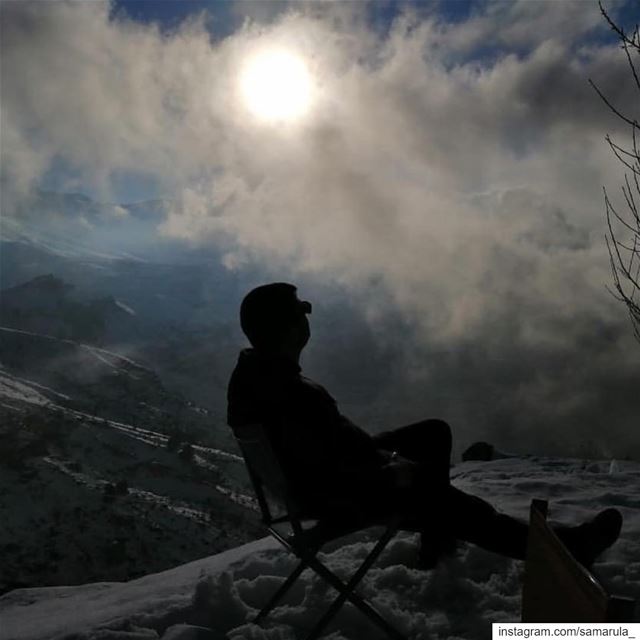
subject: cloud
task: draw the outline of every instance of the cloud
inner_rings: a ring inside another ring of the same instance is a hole
[[[632,440],[627,434],[635,418],[629,382],[636,357],[622,311],[605,291],[609,266],[603,239],[602,186],[619,184],[621,171],[603,142],[604,133],[627,134],[586,83],[591,76],[617,104],[631,112],[634,105],[625,61],[617,47],[597,44],[585,37],[602,26],[597,6],[580,2],[540,3],[523,2],[482,4],[466,21],[446,25],[432,11],[403,13],[385,34],[374,33],[353,4],[301,5],[266,23],[248,23],[227,38],[213,42],[201,18],[185,23],[171,33],[109,14],[108,3],[2,3],[2,183],[26,191],[57,157],[74,167],[84,182],[108,194],[112,174],[132,170],[153,176],[174,201],[163,231],[168,234],[224,247],[230,268],[257,261],[332,280],[354,293],[371,319],[383,313],[365,285],[375,279],[413,329],[398,375],[417,384],[429,380],[448,385],[447,399],[427,393],[433,405],[455,415],[460,405],[479,414],[483,427],[500,436],[509,421],[520,423],[519,431],[550,443],[561,424],[581,438]],[[274,44],[292,48],[303,54],[315,78],[317,101],[309,118],[295,126],[256,126],[238,100],[236,77],[244,58],[258,47]],[[467,370],[476,373],[466,390],[458,387]],[[406,405],[422,409],[420,400]]]
[[[526,0],[492,0],[470,16],[468,20],[445,34],[453,39],[452,46],[459,50],[471,51],[477,47],[486,47],[488,43],[520,48],[529,48],[538,46],[546,40],[552,39],[573,45],[583,37],[598,29],[605,30],[600,14],[595,3],[589,6],[579,2],[545,3],[533,3]]]
[[[206,100],[199,101],[213,82],[217,62],[203,27],[197,22],[185,24],[173,37],[165,37],[156,29],[121,20],[109,21],[109,5],[105,3],[9,3],[3,3],[2,52],[3,103],[2,130],[12,135],[3,147],[2,168],[5,179],[24,185],[37,179],[43,164],[57,156],[74,166],[87,183],[107,189],[111,174],[117,171],[142,170],[159,176],[169,185],[178,185],[185,177],[198,170],[217,143],[221,115],[227,106],[212,93]],[[33,161],[14,162],[23,155]],[[201,136],[204,126],[211,135]]]

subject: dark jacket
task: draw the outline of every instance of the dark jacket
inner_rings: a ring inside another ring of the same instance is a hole
[[[340,413],[334,399],[323,387],[301,375],[300,367],[288,360],[264,354],[252,349],[248,349],[241,352],[228,386],[228,423],[232,428],[258,422],[265,426],[273,447],[290,480],[298,498],[315,510],[329,510],[354,507],[361,500],[378,495],[392,481],[387,465],[388,455],[378,449],[372,437]]]

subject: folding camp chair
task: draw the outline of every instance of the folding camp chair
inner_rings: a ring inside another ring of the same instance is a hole
[[[271,534],[288,550],[299,558],[299,564],[254,619],[255,624],[261,622],[275,607],[293,585],[306,568],[310,568],[338,591],[338,595],[304,640],[317,639],[347,600],[395,640],[405,640],[404,636],[382,617],[374,608],[355,592],[355,588],[398,530],[400,517],[393,517],[387,522],[385,529],[371,551],[351,578],[345,583],[317,559],[317,554],[326,543],[353,532],[379,524],[355,519],[349,523],[326,520],[311,520],[305,517],[303,507],[294,500],[285,473],[274,452],[264,427],[258,424],[234,428],[234,433],[241,449],[259,504],[263,520]],[[269,497],[276,500],[284,509],[284,513],[273,517],[265,488],[269,493]]]
[[[547,501],[533,500],[531,504],[527,554],[525,566],[522,600],[522,622],[544,622],[548,623],[571,622],[633,622],[635,601],[630,598],[609,595],[594,575],[575,559],[547,523]]]

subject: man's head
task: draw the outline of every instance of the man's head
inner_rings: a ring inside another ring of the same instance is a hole
[[[306,315],[311,313],[311,306],[309,302],[299,300],[296,294],[296,287],[287,283],[272,283],[255,288],[249,292],[242,302],[240,310],[241,327],[250,342],[256,349],[274,351],[300,352],[307,342],[310,336],[309,324]]]

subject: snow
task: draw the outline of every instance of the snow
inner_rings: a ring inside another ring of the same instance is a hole
[[[25,219],[18,220],[4,215],[3,220],[3,236],[5,240],[37,247],[46,251],[51,254],[67,258],[76,258],[88,260],[101,260],[114,262],[121,260],[131,260],[139,262],[146,262],[146,260],[128,252],[115,249],[106,251],[92,245],[92,240],[90,235],[84,237],[84,241],[80,241],[75,233],[72,240],[67,237],[68,233],[63,231],[57,232],[40,228],[28,223]],[[84,227],[84,231],[91,232],[94,226],[83,216],[77,216],[76,222]],[[123,219],[127,216],[113,216]]]
[[[19,382],[23,383],[29,387],[35,387],[44,391],[49,394],[53,395],[63,400],[71,400],[70,396],[61,393],[49,387],[28,379],[13,375],[8,375],[7,380],[19,381]],[[2,376],[3,367],[0,364],[0,376]],[[4,395],[0,390],[0,396]]]
[[[313,624],[322,608],[336,595],[308,570],[261,628],[247,622],[294,567],[297,560],[269,537],[240,547],[163,572],[124,583],[100,583],[81,586],[14,590],[0,598],[0,639],[5,640],[126,640],[154,638],[169,640],[293,640]],[[491,621],[519,621],[522,563],[497,556],[471,545],[462,545],[457,555],[440,563],[434,571],[424,572],[416,568],[416,537],[402,532],[395,537],[363,581],[361,592],[401,631],[414,640],[433,638],[489,638]],[[611,592],[640,599],[640,463],[622,460],[590,461],[530,457],[489,462],[466,462],[452,469],[456,486],[491,500],[503,511],[526,518],[531,497],[550,500],[550,520],[578,523],[602,508],[616,505],[626,518],[620,540],[596,563],[595,572]],[[352,573],[373,544],[372,531],[364,531],[330,544],[321,557],[342,578]],[[384,636],[355,609],[347,604],[323,637],[327,640],[381,640]]]
[[[26,381],[21,381],[11,376],[3,374],[0,370],[0,397],[36,405],[45,406],[50,403],[48,399],[40,393],[32,388],[31,384]]]
[[[195,587],[205,575],[220,576],[234,564],[254,554],[260,555],[264,550],[275,549],[277,541],[265,538],[202,560],[195,561],[158,574],[154,574],[126,583],[98,583],[73,587],[53,587],[38,589],[18,589],[0,598],[0,611],[1,617],[0,636],[3,640],[36,639],[46,640],[99,627],[104,629],[121,627],[127,622],[152,625],[156,620],[165,618],[168,612],[189,608]]]
[[[136,316],[136,312],[133,309],[122,302],[118,300],[114,300],[117,307],[124,311],[128,314],[132,316]]]

